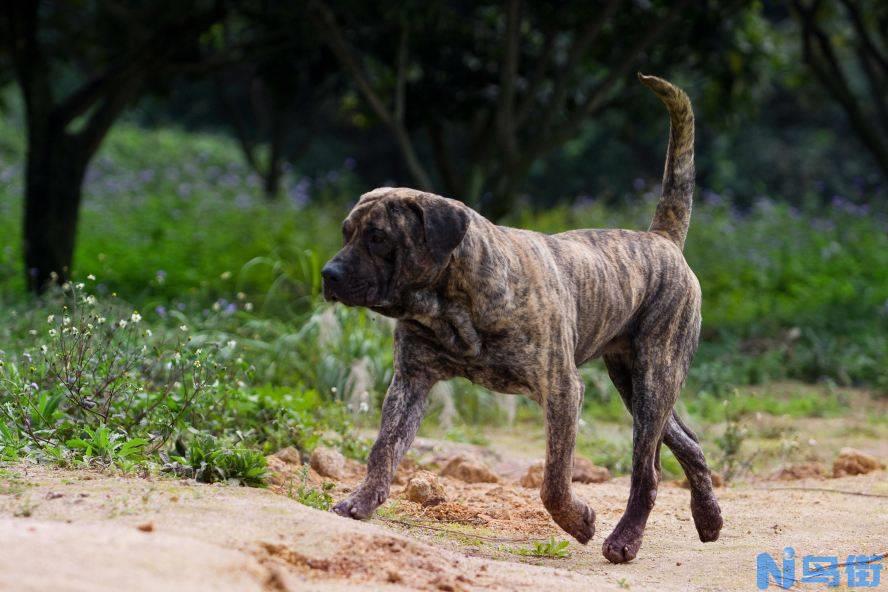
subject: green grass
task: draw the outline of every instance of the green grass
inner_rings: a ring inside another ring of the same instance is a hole
[[[511,549],[511,552],[518,555],[531,557],[554,558],[560,559],[570,557],[569,542],[565,540],[558,540],[551,536],[550,540],[538,542],[528,548],[517,548]]]

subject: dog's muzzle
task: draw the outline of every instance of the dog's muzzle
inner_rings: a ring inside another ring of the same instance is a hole
[[[344,271],[341,265],[334,261],[330,261],[322,268],[321,272],[323,287],[323,293],[325,300],[332,302],[340,300],[338,295],[342,290],[345,276]]]

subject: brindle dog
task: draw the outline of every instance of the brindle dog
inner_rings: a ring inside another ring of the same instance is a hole
[[[649,231],[613,230],[575,230],[552,236],[495,225],[460,202],[408,188],[380,188],[363,195],[343,224],[344,247],[322,270],[325,298],[351,306],[363,306],[395,319],[394,376],[383,405],[380,432],[369,456],[367,477],[351,495],[333,508],[340,515],[365,520],[387,498],[395,470],[414,438],[426,406],[428,392],[435,383],[458,375],[499,392],[528,394],[546,410],[547,449],[541,499],[557,524],[584,545],[594,534],[595,513],[571,491],[573,451],[584,388],[577,366],[601,356],[633,419],[633,455],[630,491],[625,514],[603,545],[603,556],[615,563],[631,561],[639,551],[645,525],[655,501],[660,474],[659,449],[664,441],[683,467],[691,487],[691,512],[701,541],[715,541],[723,523],[699,440],[672,410],[698,344],[701,319],[699,282],[681,254],[689,223],[694,182],[694,118],[687,94],[663,79],[638,74],[668,107],[671,126],[661,198]]]

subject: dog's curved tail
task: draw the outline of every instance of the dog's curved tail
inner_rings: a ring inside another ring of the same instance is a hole
[[[689,226],[695,182],[694,151],[694,117],[690,99],[683,90],[663,79],[638,73],[639,80],[655,92],[668,109],[670,120],[670,135],[662,184],[662,192],[649,230],[664,235],[683,249]]]

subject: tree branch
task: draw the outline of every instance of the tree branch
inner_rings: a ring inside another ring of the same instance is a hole
[[[526,90],[526,95],[518,108],[515,119],[517,128],[522,127],[532,112],[537,93],[545,77],[554,48],[555,33],[550,30],[545,35],[545,41],[539,58],[536,62],[533,74],[529,77]]]
[[[879,65],[884,72],[888,72],[888,60],[874,43],[864,23],[859,7],[854,4],[851,0],[841,0],[848,14],[853,26],[865,49]]]
[[[397,67],[395,97],[394,118],[396,121],[403,125],[405,117],[405,98],[408,45],[408,37],[409,31],[406,19],[402,19],[400,36],[397,55]]]
[[[255,148],[254,144],[250,138],[247,129],[247,124],[240,111],[231,99],[226,90],[221,78],[217,76],[213,78],[217,89],[217,95],[220,99],[229,117],[232,122],[236,137],[246,160],[251,169],[256,173],[261,174],[261,170],[255,155]]]
[[[311,0],[309,13],[318,28],[326,32],[325,39],[329,48],[345,70],[350,75],[372,110],[390,129],[412,176],[422,189],[431,190],[433,186],[430,176],[419,160],[412,142],[403,121],[399,121],[393,113],[389,111],[384,102],[374,88],[358,59],[353,53],[342,32],[331,9],[320,0]]]
[[[621,0],[609,0],[599,17],[590,21],[574,41],[569,51],[567,60],[555,80],[552,99],[546,108],[539,126],[544,135],[549,128],[556,114],[562,112],[569,88],[569,82],[577,67],[579,61],[601,33],[604,25],[613,15],[620,4]]]
[[[607,103],[607,97],[611,91],[613,86],[622,80],[633,68],[638,56],[660,38],[668,29],[687,4],[689,0],[679,0],[673,3],[669,11],[663,18],[656,20],[634,45],[622,55],[617,64],[595,87],[585,102],[578,106],[563,124],[552,130],[550,134],[543,136],[537,144],[536,149],[531,151],[534,158],[543,153],[548,151],[574,135],[585,119],[594,114],[601,111]]]
[[[871,122],[864,114],[853,93],[834,53],[830,40],[816,22],[817,1],[808,8],[799,0],[793,0],[793,6],[802,24],[803,56],[817,79],[824,88],[844,110],[852,127],[860,140],[871,153],[882,171],[888,174],[888,148],[883,137],[873,129]]]
[[[518,66],[518,51],[520,36],[520,0],[509,0],[506,7],[506,23],[504,57],[504,62],[501,72],[497,118],[497,130],[501,147],[508,162],[514,161],[517,151],[517,144],[514,125],[514,108],[515,88]]]

